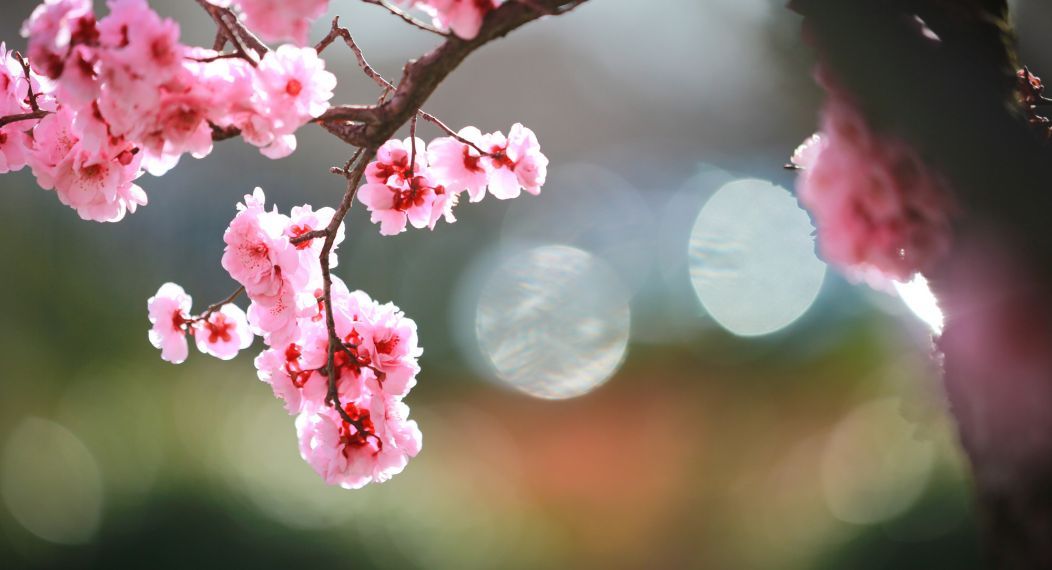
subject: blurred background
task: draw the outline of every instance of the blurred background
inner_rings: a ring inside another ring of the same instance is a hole
[[[849,284],[815,258],[811,223],[791,194],[793,176],[781,168],[796,145],[813,131],[820,94],[810,81],[811,53],[799,40],[799,20],[777,0],[593,0],[570,15],[532,24],[476,53],[440,88],[426,108],[451,125],[503,131],[519,120],[536,131],[552,164],[542,196],[460,205],[456,224],[383,239],[360,204],[351,213],[337,273],[352,287],[401,306],[420,326],[423,373],[408,402],[424,434],[424,450],[396,479],[355,492],[327,487],[298,456],[292,422],[251,365],[260,343],[227,364],[196,353],[180,367],[164,363],[147,340],[146,300],[166,280],[182,284],[200,309],[236,288],[221,268],[222,234],[240,198],[258,184],[283,211],[296,204],[336,205],[345,185],[326,170],[345,161],[350,150],[318,129],[304,128],[294,156],[274,163],[238,141],[225,141],[204,161],[187,158],[165,178],[142,178],[151,204],[118,224],[85,223],[24,172],[0,177],[0,567],[281,567],[314,562],[336,568],[753,568],[758,569],[981,568],[967,474],[929,357],[938,313],[920,284],[884,293]],[[337,0],[331,3],[379,71],[395,80],[403,63],[437,42],[374,6]],[[1052,73],[1052,37],[1045,33],[1052,7],[1038,0],[1016,2],[1024,59],[1037,74]],[[338,103],[371,103],[377,91],[358,71],[349,52],[336,46],[325,57],[340,79]],[[185,43],[210,44],[215,30],[193,2],[151,2],[158,11],[181,21]],[[25,48],[17,30],[35,2],[6,0],[0,32],[10,48]],[[422,123],[424,139],[442,134]]]

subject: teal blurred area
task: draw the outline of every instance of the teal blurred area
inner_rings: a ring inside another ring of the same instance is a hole
[[[982,567],[967,472],[939,390],[929,334],[895,296],[850,285],[797,249],[790,264],[776,246],[810,236],[790,196],[793,179],[780,166],[813,128],[820,95],[810,80],[811,53],[799,41],[799,21],[776,0],[593,0],[568,16],[540,21],[475,54],[440,88],[426,108],[448,123],[498,130],[520,120],[537,132],[553,167],[542,196],[460,205],[457,223],[383,239],[360,206],[352,211],[337,273],[352,286],[403,308],[420,326],[423,372],[408,402],[424,434],[424,450],[396,479],[357,492],[329,488],[299,459],[292,422],[250,362],[260,344],[227,364],[196,353],[183,366],[166,365],[147,340],[146,300],[166,280],[183,284],[201,308],[235,288],[220,266],[223,232],[239,199],[258,185],[284,210],[296,204],[334,205],[344,185],[326,169],[347,159],[348,150],[317,129],[304,129],[294,156],[274,163],[238,141],[222,142],[204,161],[187,158],[168,176],[140,179],[151,203],[119,224],[84,223],[23,171],[0,180],[0,568],[173,568],[322,566],[337,568],[546,568],[965,569]],[[436,42],[361,1],[332,1],[380,72],[396,78],[403,62]],[[1019,1],[1023,47],[1036,73],[1052,67],[1046,37],[1027,30],[1051,11],[1044,3]],[[334,51],[326,57],[341,79],[339,102],[371,102],[376,92],[357,72],[350,54]],[[213,32],[193,2],[151,2],[180,21],[187,42],[210,43]],[[18,27],[35,3],[10,0],[3,5],[0,38],[21,49]],[[765,198],[741,204],[741,219],[704,206],[744,185]]]

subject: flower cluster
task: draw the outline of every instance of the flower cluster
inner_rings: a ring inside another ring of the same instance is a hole
[[[420,354],[415,323],[392,304],[381,305],[359,290],[352,292],[337,278],[333,276],[329,295],[336,339],[330,339],[321,271],[318,257],[324,242],[313,233],[329,228],[335,213],[331,208],[314,209],[308,205],[293,208],[288,216],[266,208],[263,190],[257,189],[242,202],[224,235],[226,246],[221,264],[251,299],[247,314],[229,303],[198,318],[190,317],[191,298],[176,285],[166,283],[148,303],[153,345],[162,349],[162,358],[176,363],[184,361],[188,352],[186,334],[194,335],[200,350],[221,358],[231,358],[251,343],[253,333],[262,337],[267,348],[254,359],[259,378],[269,384],[290,414],[295,415],[301,455],[328,483],[356,489],[370,482],[383,482],[399,472],[420,451],[421,435],[403,400],[416,382]],[[333,409],[329,400],[330,340],[337,342],[331,363],[340,409]],[[333,237],[333,249],[343,241],[343,227],[340,223]],[[331,268],[337,265],[336,255],[329,255]]]
[[[499,6],[503,0],[403,0],[402,3],[421,10],[431,16],[435,26],[442,30],[447,30],[464,39],[472,39],[476,37],[487,14]]]
[[[1044,140],[1052,142],[1052,120],[1042,114],[1040,108],[1047,105],[1050,100],[1044,96],[1045,88],[1041,79],[1025,67],[1017,71],[1017,97],[1025,112],[1028,122],[1035,131],[1039,133]]]
[[[539,194],[547,174],[548,159],[540,152],[540,146],[534,133],[520,124],[514,124],[507,137],[499,132],[483,135],[476,127],[466,127],[457,134],[459,138],[449,137],[438,138],[427,145],[421,139],[391,140],[380,147],[373,162],[369,164],[365,172],[367,182],[358,190],[358,198],[370,210],[372,223],[379,223],[381,235],[394,235],[405,231],[408,223],[417,228],[434,228],[440,218],[450,222],[456,221],[452,211],[461,193],[466,191],[471,202],[481,201],[487,191],[498,199],[516,198],[523,190],[534,195]]]
[[[289,41],[301,46],[307,44],[309,28],[312,22],[324,15],[328,8],[329,0],[208,0],[212,4],[223,7],[234,5],[240,10],[242,21],[268,42]]]
[[[296,148],[295,130],[327,110],[336,80],[313,49],[285,45],[266,53],[258,63],[241,58],[219,57],[215,51],[181,45],[179,25],[151,11],[145,0],[109,0],[110,14],[96,22],[90,0],[47,0],[35,10],[21,31],[28,38],[29,58],[34,72],[27,80],[4,53],[0,84],[7,85],[0,107],[26,109],[30,81],[41,109],[50,113],[31,128],[17,122],[1,132],[15,140],[10,151],[4,146],[3,153],[7,171],[28,163],[42,188],[55,189],[61,202],[73,207],[84,220],[116,221],[147,201],[145,193],[134,182],[145,170],[156,176],[166,173],[186,153],[199,158],[211,153],[214,131],[236,130],[267,157],[284,158]]]
[[[244,311],[232,304],[227,304],[213,311],[209,311],[199,318],[195,318],[190,315],[192,299],[178,284],[166,283],[147,302],[149,319],[153,326],[149,332],[149,339],[154,346],[162,351],[162,359],[177,364],[185,361],[189,353],[187,335],[193,336],[200,351],[224,360],[230,360],[240,351],[251,345],[253,337]]]
[[[797,149],[792,162],[802,169],[797,186],[799,202],[813,214],[818,230],[818,247],[825,259],[839,266],[851,277],[877,284],[889,280],[908,281],[914,273],[927,271],[948,251],[952,240],[951,225],[954,207],[940,175],[932,170],[908,144],[887,134],[874,132],[850,101],[834,91],[823,108],[820,131]]]

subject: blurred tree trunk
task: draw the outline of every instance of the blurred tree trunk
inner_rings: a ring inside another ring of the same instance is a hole
[[[928,276],[947,316],[946,329],[938,343],[943,355],[945,387],[963,447],[970,458],[987,549],[997,569],[1052,568],[1052,150],[1030,124],[1017,95],[1016,62],[1006,0],[793,0],[789,6],[805,16],[804,35],[814,46],[823,64],[856,98],[875,129],[894,134],[912,143],[947,178],[961,210],[952,255]],[[921,20],[939,37],[939,42],[923,36]]]

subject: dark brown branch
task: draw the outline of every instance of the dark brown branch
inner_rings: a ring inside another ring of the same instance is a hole
[[[40,119],[48,115],[50,113],[46,111],[37,111],[33,112],[11,115],[0,117],[0,127],[2,127],[12,123],[29,120]]]
[[[853,98],[873,128],[908,141],[947,179],[959,212],[954,229],[954,247],[944,262],[926,274],[946,315],[945,331],[939,340],[947,395],[964,450],[970,458],[985,537],[994,567],[1005,570],[1052,567],[1052,381],[1052,241],[1047,222],[1052,216],[1052,157],[1048,142],[1034,133],[1018,98],[1016,73],[1018,69],[1006,0],[794,0],[793,6],[805,15],[805,33],[817,49],[824,68]],[[913,17],[920,16],[940,40],[922,37]]]
[[[337,386],[339,373],[335,365],[335,353],[344,345],[336,330],[332,305],[330,256],[339,227],[350,210],[365,170],[376,149],[370,149],[360,155],[360,161],[348,177],[347,188],[341,202],[324,232],[325,238],[319,258],[323,277],[323,298],[329,343],[326,368],[328,383],[326,401],[336,409],[344,421],[357,425],[355,421],[346,412],[340,403]]]

